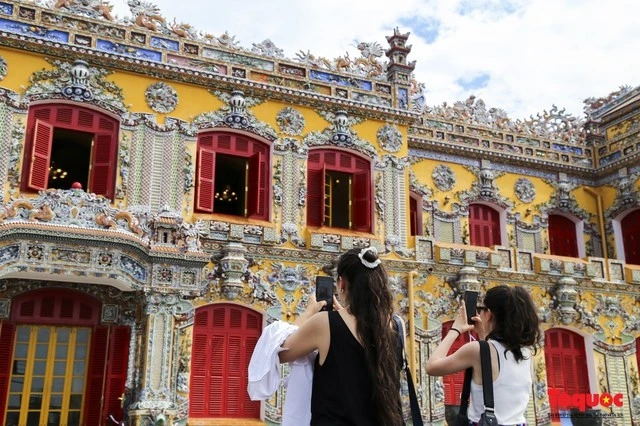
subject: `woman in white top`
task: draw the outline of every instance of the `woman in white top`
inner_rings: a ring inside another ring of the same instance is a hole
[[[427,362],[425,371],[432,376],[443,376],[460,372],[472,366],[471,400],[468,412],[470,423],[477,423],[484,410],[479,342],[472,341],[464,345],[454,353],[447,356],[448,351],[459,335],[474,330],[480,339],[490,341],[495,412],[499,425],[523,425],[525,421],[524,413],[530,397],[532,381],[531,374],[531,349],[535,349],[540,339],[539,321],[536,308],[528,292],[520,286],[511,287],[504,285],[490,288],[483,299],[484,305],[478,304],[473,325],[467,324],[465,307],[462,303],[453,325]]]

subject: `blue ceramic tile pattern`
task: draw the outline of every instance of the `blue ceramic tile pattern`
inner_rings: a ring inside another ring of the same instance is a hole
[[[56,30],[50,30],[46,28],[27,24],[6,19],[0,18],[0,30],[3,30],[14,33],[32,37],[43,38],[49,40],[68,43],[69,39],[69,33],[67,32]]]
[[[136,261],[126,255],[122,255],[120,259],[120,269],[126,272],[139,281],[146,281],[147,277],[147,270],[140,264]]]
[[[0,2],[0,13],[8,15],[12,15],[14,9],[12,4],[4,3],[5,2]]]
[[[158,62],[161,62],[163,53],[159,52],[130,46],[114,43],[110,41],[98,39],[96,46],[98,50],[131,56],[136,58]]]
[[[354,78],[337,75],[321,71],[311,70],[309,75],[311,79],[320,81],[332,84],[337,84],[343,86],[356,87],[362,90],[372,91],[372,84],[371,82]]]
[[[408,109],[408,90],[405,88],[398,88],[398,107],[401,109]]]
[[[150,45],[153,47],[165,49],[175,51],[179,51],[179,42],[174,40],[170,40],[153,36],[151,38]]]

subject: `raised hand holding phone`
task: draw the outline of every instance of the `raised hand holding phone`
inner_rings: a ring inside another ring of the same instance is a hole
[[[473,317],[476,316],[476,312],[478,296],[478,291],[473,291],[468,290],[464,292],[464,302],[466,311],[467,323],[472,326],[474,323]]]
[[[316,301],[325,301],[326,305],[322,309],[322,311],[333,311],[333,296],[335,283],[333,277],[323,276],[316,276]]]

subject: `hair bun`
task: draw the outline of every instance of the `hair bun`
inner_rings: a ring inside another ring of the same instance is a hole
[[[370,269],[374,269],[380,265],[381,261],[377,255],[377,249],[371,246],[362,249],[358,255],[363,265]]]

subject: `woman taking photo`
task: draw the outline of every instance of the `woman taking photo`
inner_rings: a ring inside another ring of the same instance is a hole
[[[325,303],[311,299],[306,310],[296,322],[300,328],[286,339],[279,354],[280,362],[290,362],[317,350],[318,355],[315,361],[311,401],[311,426],[336,426],[340,425],[367,426],[371,425],[396,426],[403,424],[399,391],[399,374],[400,368],[397,352],[397,334],[392,327],[393,299],[387,283],[387,274],[374,248],[351,249],[340,257],[337,266],[337,289],[344,309],[334,301],[337,311],[319,312]]]
[[[531,357],[540,338],[539,321],[536,308],[528,292],[522,286],[511,287],[504,285],[491,288],[487,291],[482,305],[478,304],[473,326],[468,324],[464,302],[458,312],[452,327],[426,363],[426,373],[435,376],[443,376],[463,371],[472,366],[473,370],[468,418],[471,424],[478,422],[484,410],[480,353],[480,344],[476,341],[468,342],[451,355],[447,356],[449,349],[460,334],[474,330],[481,340],[487,340],[490,344],[495,412],[499,425],[523,425],[525,421],[524,413],[530,397],[532,382]]]

